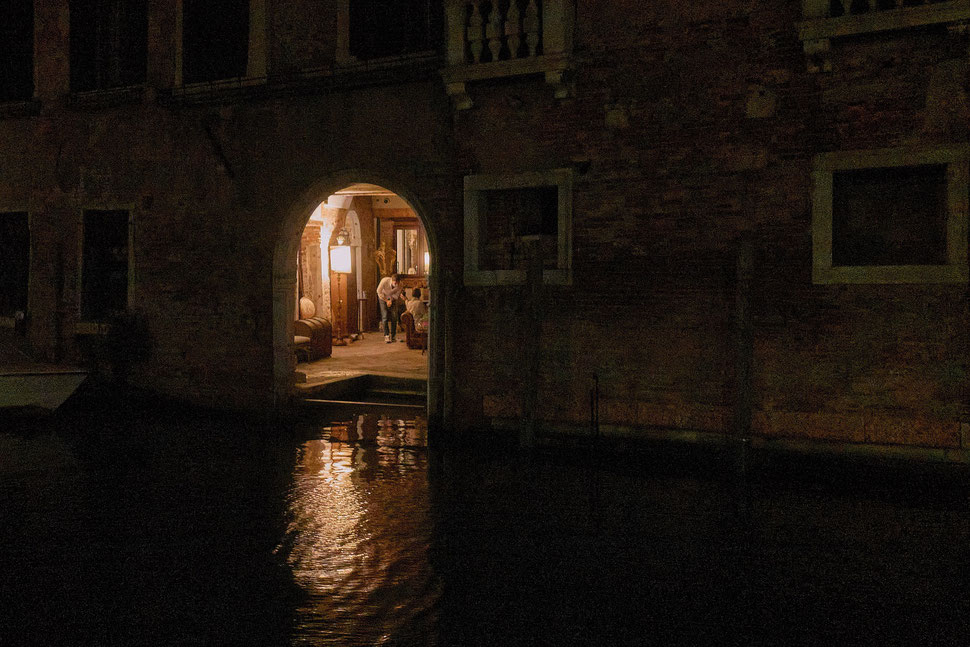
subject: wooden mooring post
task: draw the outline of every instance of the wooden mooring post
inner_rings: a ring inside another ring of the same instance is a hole
[[[751,312],[751,297],[754,263],[754,240],[750,234],[743,234],[738,242],[736,265],[735,301],[733,327],[735,346],[735,397],[733,421],[733,431],[739,445],[738,468],[742,474],[746,473],[748,467],[751,433],[753,398],[752,370],[753,360],[753,324]]]
[[[524,370],[522,404],[522,421],[519,440],[521,448],[526,449],[534,447],[537,427],[541,329],[541,290],[543,278],[543,263],[539,236],[524,236],[520,239],[523,243],[528,261],[524,293],[526,304],[526,318],[524,340]]]

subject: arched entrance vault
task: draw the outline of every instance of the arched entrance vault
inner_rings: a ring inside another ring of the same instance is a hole
[[[302,232],[316,206],[330,195],[354,183],[374,184],[393,192],[406,201],[417,215],[425,230],[432,259],[440,259],[437,227],[427,217],[427,211],[419,199],[397,180],[365,170],[346,170],[325,178],[310,187],[282,213],[273,257],[273,353],[274,399],[277,409],[284,410],[292,406],[295,360],[292,346],[297,272],[297,260]],[[445,360],[445,336],[444,313],[448,305],[444,302],[446,292],[441,284],[441,270],[431,271],[429,278],[431,293],[436,296],[436,303],[430,312],[428,363],[428,397],[427,408],[430,426],[437,429],[446,419],[444,408]]]

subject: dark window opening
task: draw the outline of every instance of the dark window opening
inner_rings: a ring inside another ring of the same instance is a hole
[[[834,266],[943,265],[947,262],[947,186],[945,165],[922,165],[918,166],[839,171],[833,173],[832,244]]]
[[[147,0],[70,0],[70,82],[72,91],[99,90],[138,85],[145,82],[147,62]]]
[[[28,296],[29,258],[29,237],[28,214],[24,212],[13,212],[11,213],[0,213],[0,316],[12,317],[17,311],[26,311]]]
[[[127,211],[111,210],[84,211],[84,222],[81,310],[82,319],[86,321],[102,321],[126,311],[128,300],[128,261],[129,215]]]
[[[350,54],[361,60],[417,53],[439,49],[442,41],[443,27],[442,3],[429,0],[353,0],[350,4]]]
[[[528,264],[525,247],[520,239],[524,236],[539,236],[544,267],[553,269],[557,267],[558,257],[558,186],[543,186],[537,187],[493,190],[482,191],[482,209],[483,217],[480,232],[482,247],[480,253],[480,268],[489,270],[506,269],[525,269]]]
[[[34,44],[33,25],[33,0],[7,0],[3,5],[3,17],[0,21],[0,101],[23,101],[31,99],[34,91],[33,74],[33,48]]]
[[[249,31],[249,0],[183,0],[183,61],[182,70],[184,83],[194,83],[244,77],[247,71]]]

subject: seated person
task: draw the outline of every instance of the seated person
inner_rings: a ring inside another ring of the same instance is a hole
[[[412,293],[412,297],[407,301],[406,306],[407,311],[413,316],[415,324],[415,329],[420,332],[427,331],[428,325],[428,317],[429,315],[427,305],[421,299],[421,292],[420,288],[415,288]]]

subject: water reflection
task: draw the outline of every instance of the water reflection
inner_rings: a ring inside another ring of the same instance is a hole
[[[438,580],[423,557],[429,544],[426,424],[423,419],[409,421],[369,415],[362,415],[318,429],[321,438],[306,441],[298,450],[293,485],[288,500],[290,518],[285,539],[276,550],[286,553],[296,581],[307,596],[298,610],[297,644],[381,644],[390,636],[423,635],[425,645],[433,633],[433,609],[438,597]]]
[[[401,645],[876,644],[963,644],[970,625],[970,564],[965,546],[970,533],[967,480],[883,477],[867,470],[843,471],[854,478],[824,483],[825,469],[801,465],[802,482],[794,479],[786,463],[783,478],[764,472],[741,487],[716,472],[720,459],[672,461],[670,451],[515,455],[476,451],[429,455],[424,421],[368,416],[282,428],[246,420],[138,412],[116,404],[78,408],[26,436],[0,435],[0,645],[124,646],[143,645]]]

